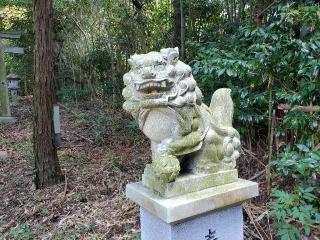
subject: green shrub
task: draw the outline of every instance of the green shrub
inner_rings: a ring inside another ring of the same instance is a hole
[[[279,159],[274,160],[271,165],[273,166],[274,170],[273,177],[277,179],[278,187],[272,190],[273,201],[270,207],[270,214],[274,219],[273,227],[277,230],[277,236],[282,240],[290,240],[301,239],[301,235],[305,235],[309,236],[312,232],[320,232],[320,181],[319,177],[320,171],[320,150],[311,150],[305,145],[299,144],[296,149],[292,150],[289,148],[281,154]],[[276,178],[281,178],[280,180]]]
[[[234,34],[227,37],[216,36],[216,41],[204,43],[191,42],[188,46],[194,59],[191,63],[195,77],[204,93],[206,104],[210,101],[212,94],[217,88],[226,87],[232,89],[233,99],[235,103],[235,124],[242,135],[252,129],[256,132],[261,129],[265,131],[268,121],[273,109],[276,109],[279,103],[286,103],[292,105],[319,105],[319,98],[315,97],[319,95],[320,83],[319,79],[320,53],[320,19],[318,14],[319,6],[300,6],[296,4],[280,5],[273,9],[273,15],[263,27],[259,28],[252,24],[244,24]],[[308,34],[302,39],[295,31],[300,26],[308,26]],[[296,121],[289,121],[294,125],[302,125],[306,119],[301,113]]]

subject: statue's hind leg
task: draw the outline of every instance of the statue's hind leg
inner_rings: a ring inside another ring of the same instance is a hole
[[[189,169],[194,173],[199,173],[197,174],[206,173],[214,173],[220,171],[222,168],[221,160],[223,159],[223,148],[222,150],[223,139],[219,136],[216,134],[214,130],[210,129],[207,134],[204,140],[202,148],[198,151],[194,153],[191,155],[191,159],[189,165]]]

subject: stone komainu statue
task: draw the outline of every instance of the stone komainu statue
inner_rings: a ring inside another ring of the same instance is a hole
[[[151,52],[147,54],[133,55],[129,61],[131,70],[124,75],[125,88],[122,93],[126,101],[123,106],[138,122],[140,128],[151,141],[153,163],[146,166],[145,173],[163,182],[173,182],[181,172],[185,172],[197,174],[206,174],[235,169],[236,160],[239,156],[240,140],[239,133],[232,127],[233,109],[233,104],[230,94],[231,90],[224,88],[215,91],[209,107],[202,102],[202,93],[192,75],[191,67],[180,61],[178,48],[167,48],[157,52]]]

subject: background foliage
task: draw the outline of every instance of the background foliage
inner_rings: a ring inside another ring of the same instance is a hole
[[[307,1],[215,0],[211,1],[205,0],[142,0],[138,1],[124,0],[54,0],[55,80],[58,99],[64,102],[100,99],[107,103],[113,108],[119,108],[121,104],[122,76],[128,69],[127,59],[135,52],[146,52],[164,47],[185,46],[185,59],[192,67],[194,75],[208,103],[214,90],[221,87],[231,88],[235,106],[235,125],[241,133],[244,148],[254,152],[263,149],[264,161],[268,163],[267,169],[271,169],[273,180],[270,184],[273,189],[270,200],[270,215],[273,219],[276,236],[282,239],[299,239],[303,236],[319,235],[319,208],[320,190],[319,165],[320,161],[319,146],[320,131],[319,124],[320,81],[319,77],[320,59],[320,9],[318,1]],[[18,45],[25,48],[26,54],[22,56],[6,55],[7,71],[12,69],[22,77],[20,95],[32,95],[33,83],[32,63],[33,59],[32,7],[29,0],[5,0],[0,2],[0,31],[26,30],[19,40],[7,41],[7,44]],[[105,130],[104,126],[113,121],[102,116],[95,131],[98,142]],[[130,121],[127,128],[132,130],[132,136],[137,133],[137,126]],[[185,24],[181,26],[181,8]],[[186,32],[183,38],[181,34],[182,29]]]

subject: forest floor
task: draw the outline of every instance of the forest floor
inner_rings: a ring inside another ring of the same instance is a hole
[[[0,154],[8,156],[4,159],[0,159],[0,240],[9,239],[20,239],[24,240],[35,239],[89,239],[132,240],[139,239],[139,208],[125,197],[125,187],[127,183],[139,180],[144,168],[145,164],[151,160],[148,140],[142,135],[133,120],[119,108],[105,104],[101,101],[61,104],[62,144],[58,152],[61,167],[65,176],[66,181],[58,185],[42,190],[36,190],[33,183],[34,174],[33,165],[32,132],[32,100],[29,96],[20,99],[19,104],[13,108],[13,115],[17,117],[17,122],[13,124],[0,125]],[[242,178],[258,181],[260,186],[260,196],[244,205],[245,231],[245,239],[272,239],[272,231],[270,227],[266,206],[268,198],[265,193],[265,183],[263,151],[243,149],[241,157],[238,162],[239,173]]]

